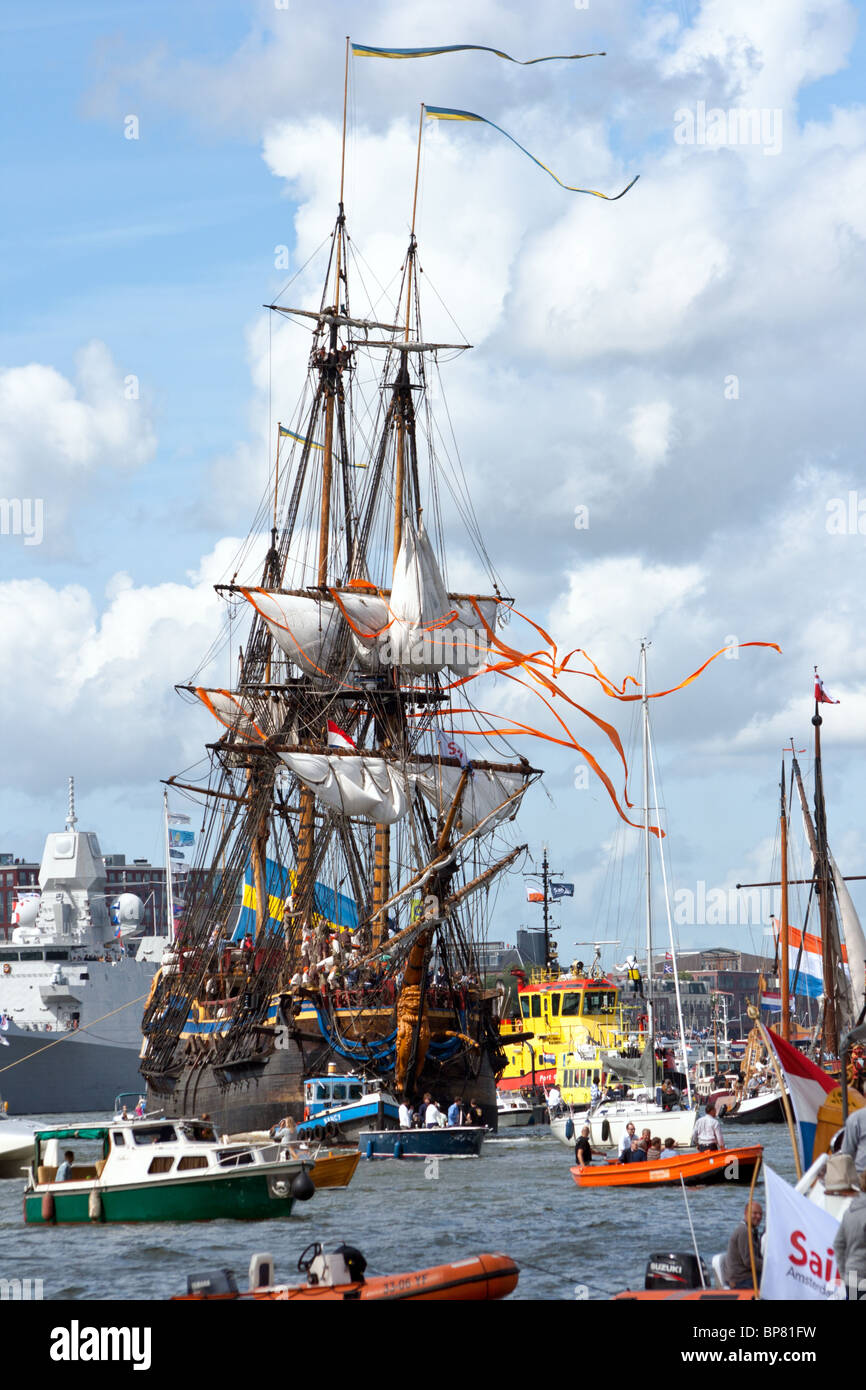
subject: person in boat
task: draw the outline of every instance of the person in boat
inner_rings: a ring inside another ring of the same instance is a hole
[[[618,1162],[629,1162],[632,1147],[636,1143],[635,1136],[636,1132],[634,1123],[628,1122],[618,1144]]]
[[[593,1152],[590,1137],[590,1126],[584,1125],[578,1138],[575,1144],[575,1164],[580,1167],[588,1166],[592,1163],[593,1157]]]
[[[562,1097],[558,1086],[554,1083],[549,1090],[547,1099],[549,1111],[552,1117],[558,1115],[562,1107]]]
[[[730,1238],[724,1261],[724,1278],[728,1287],[735,1289],[751,1289],[755,1287],[755,1282],[760,1283],[762,1268],[760,1248],[759,1230],[764,1211],[758,1202],[746,1203],[743,1217]],[[752,1249],[754,1256],[755,1277],[753,1281],[748,1223],[751,1215]]]
[[[669,1078],[664,1083],[661,1089],[661,1105],[663,1111],[670,1111],[681,1108],[681,1103],[682,1099],[681,1092],[675,1087]]]
[[[632,994],[637,997],[643,997],[643,983],[640,970],[634,955],[628,955],[625,962],[622,965],[616,964],[615,968],[619,971],[625,971],[631,987]]]
[[[443,1127],[446,1123],[446,1115],[439,1108],[437,1103],[431,1100],[427,1107],[424,1120],[425,1128]]]
[[[140,1096],[134,1112],[136,1118],[144,1118],[146,1111],[146,1105],[144,1096]]]
[[[128,1111],[125,1103],[122,1107],[121,1119],[126,1122],[129,1118]]]
[[[590,1088],[590,1109],[594,1108],[599,1102],[601,1098],[601,1091],[596,1077],[594,1075]]]
[[[447,1123],[449,1127],[457,1127],[463,1125],[464,1121],[463,1103],[455,1099],[447,1111]]]
[[[854,1198],[842,1218],[834,1242],[834,1249],[840,1273],[845,1283],[848,1301],[866,1301],[866,1172],[859,1176],[862,1193]]]
[[[432,1098],[431,1093],[424,1093],[423,1098],[417,1109],[417,1119],[419,1127],[425,1127],[426,1109],[432,1102]]]
[[[293,1142],[297,1139],[297,1127],[294,1120],[291,1116],[286,1116],[279,1121],[270,1131],[270,1137],[278,1141]]]
[[[398,1110],[399,1125],[401,1129],[411,1129],[413,1126],[414,1113],[408,1102],[404,1099],[399,1105]]]
[[[59,1165],[55,1177],[55,1182],[64,1182],[72,1179],[72,1167],[74,1163],[74,1152],[70,1150],[64,1152],[64,1162]]]
[[[704,1115],[697,1120],[692,1135],[692,1142],[699,1152],[724,1149],[725,1145],[721,1126],[716,1116],[715,1105],[709,1104],[706,1108]]]
[[[661,1148],[662,1142],[660,1137],[653,1137],[647,1152],[647,1161],[653,1161],[661,1158]]]
[[[465,1124],[475,1127],[483,1127],[485,1123],[482,1110],[477,1100],[472,1098],[465,1119]]]
[[[662,1152],[662,1156],[670,1154],[675,1154],[676,1150],[676,1144],[674,1138],[669,1137],[664,1140],[664,1146]]]
[[[866,1107],[861,1107],[849,1114],[844,1126],[840,1152],[848,1154],[853,1158],[855,1168],[861,1176],[866,1170]]]

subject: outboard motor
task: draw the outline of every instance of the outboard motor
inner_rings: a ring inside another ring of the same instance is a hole
[[[237,1294],[238,1288],[234,1273],[231,1269],[223,1269],[213,1273],[187,1276],[187,1294],[213,1295],[220,1294]]]
[[[687,1253],[666,1253],[650,1255],[646,1268],[644,1288],[648,1290],[688,1290],[702,1287],[701,1272],[705,1286],[710,1287],[711,1279],[705,1264],[693,1252]]]
[[[337,1245],[333,1251],[326,1252],[319,1242],[304,1251],[298,1262],[298,1269],[307,1273],[309,1282],[313,1284],[333,1287],[358,1282],[363,1283],[366,1261],[363,1255],[357,1248],[344,1244]]]

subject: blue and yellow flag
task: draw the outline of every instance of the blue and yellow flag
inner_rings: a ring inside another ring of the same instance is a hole
[[[302,444],[309,444],[311,448],[322,450],[324,446],[299,434],[292,431],[280,424],[279,427],[279,436],[290,438]]]
[[[358,908],[354,900],[325,884],[318,882],[314,885],[313,925],[323,925],[333,930],[341,928],[356,929],[359,922]],[[264,930],[270,933],[281,933],[287,904],[296,886],[296,871],[269,858],[266,861],[266,889],[268,897],[268,920]],[[247,932],[255,938],[257,918],[257,899],[252,866],[248,861],[244,881],[241,910],[233,936],[234,941],[242,940]]]
[[[517,60],[503,51],[490,47],[472,44],[462,44],[434,47],[395,49],[379,48],[352,42],[352,54],[356,57],[375,57],[391,59],[413,59],[465,51],[482,51],[519,65],[530,65],[550,61],[568,61],[607,55],[603,52],[582,54],[551,55],[525,60]]]
[[[559,184],[565,190],[592,195],[608,201],[615,201],[625,195],[638,180],[639,174],[617,195],[609,195],[595,190],[567,185],[547,166],[540,161],[521,145],[507,132],[487,118],[472,112],[451,108],[443,108],[424,105],[425,114],[431,119],[476,122],[485,123],[502,134]]]

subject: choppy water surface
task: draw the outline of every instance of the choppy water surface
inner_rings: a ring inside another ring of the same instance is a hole
[[[186,1290],[186,1275],[229,1267],[244,1288],[250,1254],[266,1250],[275,1256],[278,1279],[293,1275],[298,1255],[311,1241],[346,1241],[363,1249],[371,1273],[392,1273],[440,1263],[483,1251],[505,1251],[522,1266],[516,1298],[526,1300],[574,1300],[578,1284],[588,1285],[589,1299],[603,1299],[625,1287],[641,1287],[649,1253],[692,1249],[687,1214],[680,1189],[578,1190],[569,1173],[574,1154],[543,1129],[513,1132],[487,1141],[481,1159],[440,1160],[437,1177],[425,1177],[425,1161],[363,1160],[348,1190],[321,1191],[282,1221],[49,1227],[24,1227],[20,1181],[0,1181],[0,1278],[42,1278],[46,1299],[161,1299]],[[748,1186],[725,1184],[705,1189],[689,1189],[689,1205],[699,1246],[705,1259],[725,1247],[748,1194]],[[773,1125],[727,1130],[728,1143],[763,1143],[766,1162],[791,1182],[796,1177],[786,1126]],[[45,1127],[66,1122],[52,1115]],[[88,1116],[93,1123],[109,1117]]]

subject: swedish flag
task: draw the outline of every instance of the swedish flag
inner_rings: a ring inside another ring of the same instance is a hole
[[[519,65],[532,65],[543,62],[560,60],[568,61],[600,56],[606,56],[604,52],[583,54],[551,55],[525,60],[517,60],[503,51],[490,47],[472,44],[462,44],[434,47],[395,49],[379,48],[352,42],[352,52],[354,57],[375,57],[391,59],[406,59],[421,58],[464,51],[482,51]]]
[[[322,451],[325,446],[292,431],[280,424],[279,427],[279,436],[290,438],[302,444],[309,444],[311,448]]]
[[[594,190],[567,185],[547,166],[529,152],[507,132],[490,120],[478,114],[454,108],[443,108],[425,105],[425,113],[430,119],[475,122],[485,123],[502,134],[560,185],[565,190],[591,195],[609,201],[615,201],[625,195],[638,180],[639,174],[617,195],[610,195]]]

